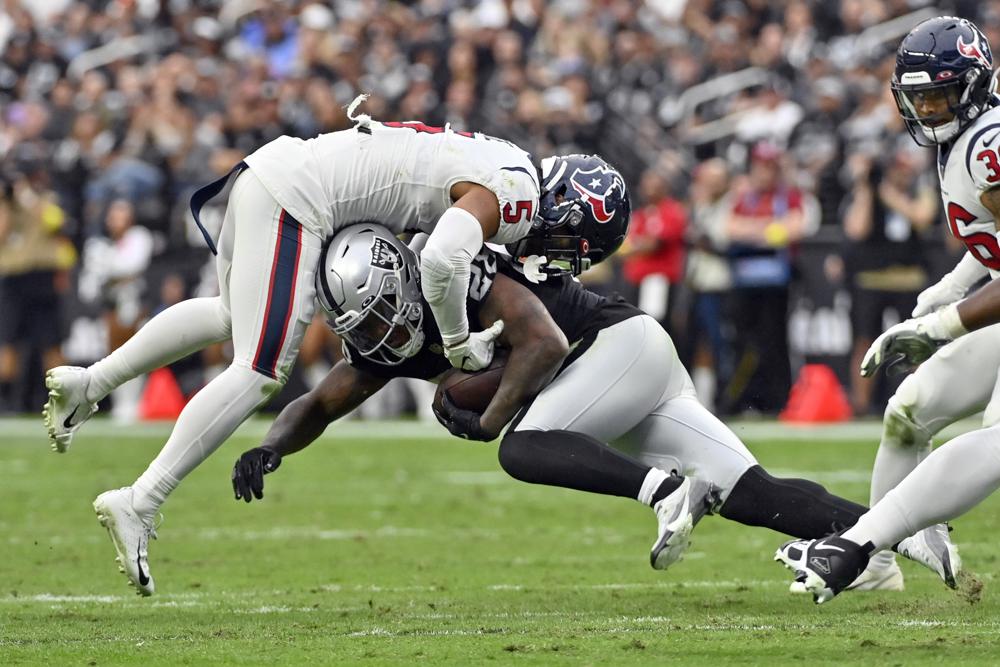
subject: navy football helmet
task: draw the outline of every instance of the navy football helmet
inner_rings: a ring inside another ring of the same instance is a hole
[[[986,37],[973,23],[965,19],[945,16],[924,21],[908,33],[897,50],[895,70],[891,84],[897,106],[910,134],[919,145],[929,146],[950,141],[993,104],[992,53]]]
[[[548,261],[544,267],[537,268],[545,274],[556,275],[567,273],[577,275],[614,253],[621,245],[627,233],[630,217],[630,202],[623,176],[599,156],[593,155],[572,154],[545,158],[541,164],[541,190],[539,211],[528,236],[506,247],[514,259],[522,263],[530,257],[545,257]]]

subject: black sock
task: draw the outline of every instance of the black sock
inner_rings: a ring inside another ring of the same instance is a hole
[[[664,480],[653,494],[650,504],[652,506],[669,495],[680,486],[684,479],[685,478],[676,474],[672,474]]]
[[[636,499],[647,474],[651,468],[582,433],[561,430],[547,431],[511,431],[501,440],[498,453],[500,464],[509,475],[521,481]]]
[[[812,481],[801,479],[784,479],[774,478],[758,465],[751,468],[738,480],[718,513],[722,516],[746,525],[766,527],[795,537],[808,539],[819,538],[854,525],[860,517],[868,508],[829,493],[824,487]]]

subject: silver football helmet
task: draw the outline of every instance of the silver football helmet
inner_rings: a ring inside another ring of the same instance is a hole
[[[424,340],[422,325],[423,312],[417,258],[411,250],[383,226],[370,222],[347,227],[334,236],[324,249],[320,259],[320,270],[317,275],[317,294],[332,329],[364,357],[383,364],[396,365],[420,351]]]

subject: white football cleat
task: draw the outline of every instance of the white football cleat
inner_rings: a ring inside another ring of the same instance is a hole
[[[868,568],[857,577],[845,590],[858,592],[879,591],[903,591],[905,587],[903,574],[897,563],[893,560],[889,566],[877,567],[870,562]],[[805,587],[804,582],[793,581],[789,588],[789,592],[796,594],[804,594],[809,592]]]
[[[76,430],[97,411],[98,405],[88,402],[86,394],[90,379],[89,371],[81,367],[59,366],[46,371],[45,383],[48,390],[48,400],[43,409],[43,416],[52,450],[62,453],[68,450]]]
[[[710,512],[718,497],[718,491],[712,483],[694,477],[686,476],[678,488],[653,506],[658,522],[658,537],[651,550],[650,563],[654,569],[665,570],[681,559],[690,545],[690,535],[696,525],[706,514]]]
[[[957,578],[962,566],[957,547],[950,540],[947,525],[942,523],[931,526],[920,531],[913,536],[902,540],[895,550],[902,555],[923,565],[937,574],[947,586],[953,589],[957,588]]]
[[[132,487],[124,487],[119,489],[104,492],[95,499],[93,506],[101,524],[107,529],[117,554],[116,559],[120,569],[129,579],[129,585],[134,586],[139,594],[146,596],[152,595],[154,591],[154,583],[148,565],[148,542],[150,538],[156,539],[155,527],[150,522],[144,521],[135,511],[132,506]]]

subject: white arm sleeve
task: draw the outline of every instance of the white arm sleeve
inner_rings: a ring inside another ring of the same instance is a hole
[[[466,297],[469,287],[471,262],[481,249],[483,242],[482,227],[477,218],[463,209],[450,207],[439,219],[420,255],[422,293],[429,305],[437,323],[445,346],[449,347],[463,341],[468,335],[469,329],[466,307]]]
[[[970,252],[966,252],[956,266],[946,277],[950,279],[955,286],[959,287],[962,291],[966,291],[975,283],[989,275],[989,269],[977,260]]]

